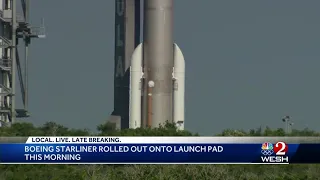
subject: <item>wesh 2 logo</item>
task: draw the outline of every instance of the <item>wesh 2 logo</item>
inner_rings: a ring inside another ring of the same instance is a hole
[[[282,142],[278,142],[274,144],[266,142],[262,144],[261,149],[261,155],[262,153],[261,159],[263,163],[289,163],[289,159],[287,155],[286,157],[288,150],[288,146],[286,143]]]

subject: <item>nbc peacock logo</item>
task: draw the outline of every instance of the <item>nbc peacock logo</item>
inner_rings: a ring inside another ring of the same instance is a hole
[[[268,142],[266,142],[262,144],[261,149],[261,153],[265,156],[270,156],[274,153],[273,148],[273,144]]]

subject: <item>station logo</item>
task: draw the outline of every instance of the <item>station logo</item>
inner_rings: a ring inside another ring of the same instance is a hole
[[[264,163],[289,163],[289,159],[287,155],[288,150],[288,146],[286,143],[282,142],[278,142],[274,144],[267,142],[266,142],[262,144],[261,149],[261,161]]]

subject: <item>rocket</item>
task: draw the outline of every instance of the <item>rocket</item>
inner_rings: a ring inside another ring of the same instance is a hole
[[[129,128],[133,129],[143,127],[157,127],[164,124],[166,121],[173,122],[177,125],[177,130],[184,130],[185,92],[185,62],[183,54],[180,48],[173,41],[173,0],[144,0],[144,17],[143,42],[137,46],[132,54],[130,67],[129,100]]]

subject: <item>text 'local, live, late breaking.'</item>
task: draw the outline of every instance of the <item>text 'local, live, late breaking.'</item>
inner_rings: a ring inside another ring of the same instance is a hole
[[[113,142],[117,143],[122,141],[119,140],[121,139],[117,137],[41,137],[37,138],[31,138],[31,142],[40,143],[75,143],[98,142],[104,143],[105,142]]]

